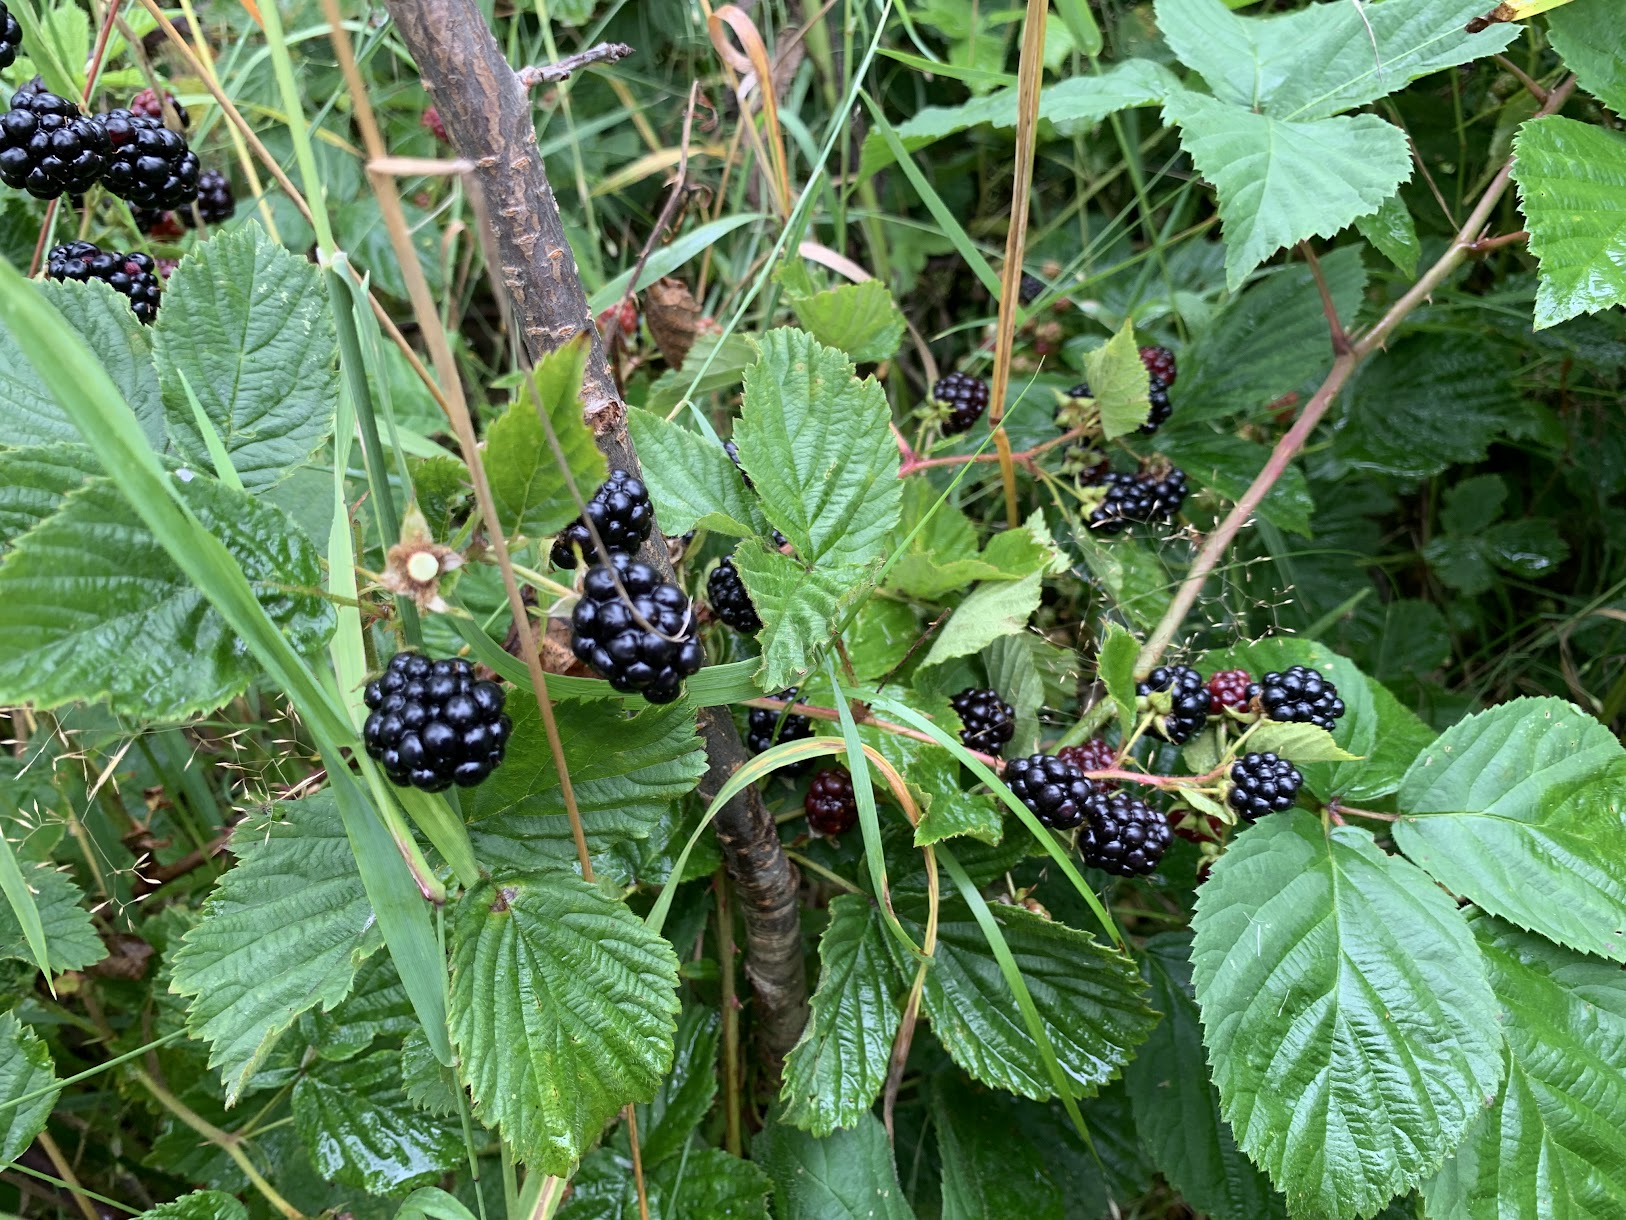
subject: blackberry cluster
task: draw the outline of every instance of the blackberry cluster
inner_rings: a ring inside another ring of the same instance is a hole
[[[936,384],[932,393],[933,400],[950,411],[942,426],[943,435],[954,435],[969,431],[988,408],[990,397],[988,382],[960,371],[954,371],[941,378]]]
[[[133,220],[138,230],[152,237],[160,239],[177,239],[184,234],[181,216],[177,211],[160,209],[132,209]]]
[[[1249,692],[1253,682],[1252,676],[1244,668],[1218,671],[1207,682],[1213,711],[1218,712],[1226,708],[1244,709],[1250,700]]]
[[[46,91],[35,80],[13,94],[8,112],[0,117],[0,180],[43,200],[84,193],[99,180],[109,164],[111,149],[109,134],[100,119],[84,115],[76,103]]]
[[[169,130],[161,121],[121,108],[110,112],[101,121],[112,151],[102,179],[109,190],[138,209],[180,209],[198,197],[201,165],[182,134]]]
[[[1001,699],[996,691],[989,689],[967,688],[952,697],[951,704],[963,723],[959,738],[967,748],[998,757],[1014,735],[1015,723],[1015,712],[1012,706]]]
[[[1134,474],[1109,472],[1102,479],[1108,490],[1106,496],[1087,518],[1089,528],[1108,535],[1119,534],[1132,525],[1172,520],[1179,511],[1188,493],[1187,477],[1179,467],[1171,467],[1161,474],[1144,473]]]
[[[19,54],[23,35],[19,24],[4,3],[0,3],[0,69],[9,68]]]
[[[1079,838],[1081,855],[1086,864],[1118,876],[1147,875],[1156,869],[1172,839],[1172,832],[1166,818],[1135,796],[1121,792],[1095,793],[1086,804],[1088,828]]]
[[[762,629],[763,624],[735,567],[731,558],[723,558],[711,572],[707,581],[707,597],[713,611],[722,622],[742,633],[753,634]]]
[[[127,109],[134,114],[161,122],[164,122],[163,103],[152,88],[144,88],[133,97]],[[190,116],[185,107],[179,103],[173,94],[166,92],[164,100],[171,106],[183,131],[188,130],[190,123]]]
[[[811,722],[808,717],[796,714],[789,714],[773,709],[754,708],[749,710],[746,744],[753,753],[762,753],[776,744],[808,739],[814,736]],[[793,776],[803,773],[811,764],[806,760],[779,768],[785,774]],[[792,686],[774,697],[788,704],[795,701],[798,695],[798,688]]]
[[[1254,752],[1239,758],[1230,769],[1231,786],[1226,798],[1230,805],[1245,821],[1254,821],[1272,812],[1286,810],[1293,806],[1302,783],[1302,775],[1289,761],[1269,752],[1261,753]]]
[[[367,753],[381,764],[392,783],[437,792],[454,785],[471,788],[484,780],[502,761],[513,724],[503,710],[506,695],[495,682],[475,680],[471,664],[462,658],[433,660],[414,651],[396,653],[382,675],[366,684],[363,701],[370,710],[362,732]]]
[[[1168,348],[1157,346],[1141,347],[1139,353],[1141,360],[1149,375],[1149,395],[1150,410],[1147,421],[1138,429],[1143,434],[1153,434],[1172,415],[1172,406],[1167,391],[1177,380],[1177,368],[1175,356]]]
[[[1167,693],[1172,702],[1169,711],[1154,717],[1151,728],[1153,734],[1175,745],[1184,744],[1203,729],[1211,706],[1210,694],[1199,673],[1188,666],[1176,665],[1156,668],[1136,688],[1139,706],[1144,711],[1150,707],[1152,695]]]
[[[1315,670],[1301,665],[1294,665],[1285,671],[1266,673],[1259,683],[1251,685],[1248,692],[1250,702],[1257,697],[1261,709],[1267,718],[1281,722],[1307,723],[1331,731],[1337,719],[1344,714],[1346,704],[1339,698],[1336,686]]]
[[[204,170],[199,177],[195,202],[197,212],[204,223],[213,225],[222,224],[231,219],[235,211],[236,201],[230,182],[225,174],[217,170]],[[180,209],[181,220],[188,228],[195,227],[197,222],[190,207]]]
[[[553,544],[549,558],[557,568],[576,568],[578,550],[590,557],[596,554],[586,521],[591,523],[607,551],[633,553],[649,537],[654,521],[653,508],[645,483],[623,470],[615,470],[595,492],[585,506],[584,519],[580,517],[562,530]]]
[[[1117,750],[1102,738],[1095,737],[1079,745],[1065,747],[1057,751],[1057,758],[1083,772],[1087,772],[1112,769],[1117,758]],[[1090,779],[1090,783],[1101,789],[1109,789],[1117,786],[1113,780]]]
[[[1013,760],[1005,766],[1003,780],[1012,793],[1031,811],[1041,824],[1059,830],[1067,830],[1077,827],[1085,820],[1088,803],[1097,791],[1080,770],[1056,756],[1036,754],[1025,758]]]
[[[661,581],[653,568],[624,554],[612,554],[612,565],[593,565],[584,576],[583,593],[573,612],[571,646],[575,655],[622,693],[640,693],[651,704],[671,703],[681,696],[685,678],[697,672],[704,663],[704,651],[695,636],[689,600],[677,585]],[[618,577],[626,596],[616,588]]]
[[[154,321],[160,303],[161,283],[153,259],[142,252],[123,253],[104,251],[91,242],[76,241],[52,248],[47,257],[46,274],[49,279],[83,281],[100,280],[128,298],[132,312],[141,323],[148,324]]]
[[[1162,346],[1147,346],[1139,348],[1139,356],[1149,375],[1161,381],[1167,386],[1171,386],[1177,381],[1177,364],[1175,354],[1169,349]]]
[[[1030,304],[1044,294],[1047,285],[1039,278],[1029,273],[1024,273],[1021,278],[1019,289],[1019,300],[1024,305]]]
[[[826,836],[837,836],[851,829],[857,823],[857,807],[850,773],[843,769],[832,768],[819,771],[812,780],[804,801],[804,810],[810,827],[819,834]]]

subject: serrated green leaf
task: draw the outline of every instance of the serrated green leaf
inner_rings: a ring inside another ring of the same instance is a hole
[[[898,1180],[890,1144],[881,1122],[872,1114],[865,1114],[855,1127],[818,1138],[772,1118],[753,1140],[752,1152],[755,1162],[765,1168],[773,1180],[775,1217],[779,1220],[913,1220],[914,1216]]]
[[[559,467],[538,413],[538,401],[546,411],[582,500],[589,498],[606,476],[606,462],[584,420],[580,398],[583,372],[590,348],[585,330],[573,341],[545,356],[532,373],[535,394],[522,385],[513,390],[513,401],[487,431],[484,460],[496,509],[506,534],[538,537],[555,533],[577,517],[579,510]]]
[[[692,708],[681,705],[645,709],[630,716],[617,701],[560,701],[555,706],[573,790],[590,849],[596,855],[624,842],[646,839],[673,802],[693,790],[707,767]],[[523,700],[511,703],[514,726],[503,765],[472,793],[466,808],[477,853],[485,866],[527,871],[550,867],[574,868],[576,850],[555,764],[535,702]]]
[[[1369,833],[1353,826],[1324,831],[1318,819],[1303,811],[1266,818],[1238,835],[1199,891],[1191,967],[1214,1078],[1239,1147],[1267,1171],[1292,1211],[1350,1220],[1372,1213],[1437,1170],[1494,1095],[1502,1074],[1496,1008],[1472,937],[1454,903],[1412,864],[1379,851]]]
[[[627,424],[644,470],[642,477],[648,488],[663,532],[676,537],[698,527],[741,538],[759,536],[767,532],[765,521],[746,489],[740,473],[721,446],[652,412],[634,409],[628,411]]]
[[[1517,700],[1461,720],[1418,757],[1403,780],[1396,802],[1407,816],[1393,826],[1396,846],[1444,885],[1488,911],[1580,951],[1626,961],[1626,821],[1621,806],[1626,789],[1626,753],[1609,730],[1563,700],[1542,698]]]
[[[139,1220],[247,1220],[248,1213],[242,1203],[232,1195],[216,1190],[200,1190],[182,1196],[140,1214]]]
[[[1100,413],[1103,436],[1109,440],[1136,430],[1147,421],[1149,413],[1149,374],[1139,355],[1132,322],[1126,322],[1107,343],[1087,353],[1084,360],[1085,377]]]
[[[1547,15],[1547,37],[1569,70],[1574,72],[1581,87],[1622,117],[1626,117],[1626,11],[1610,0],[1569,0]]]
[[[191,998],[187,1018],[188,1031],[211,1044],[209,1066],[220,1069],[228,1103],[233,1102],[280,1037],[302,1013],[319,1005],[330,1010],[348,995],[358,967],[382,944],[333,795],[325,791],[298,801],[281,802],[239,824],[231,840],[237,864],[215,885],[199,923],[186,933],[174,958],[170,991]]]
[[[646,1166],[656,1166],[671,1158],[681,1158],[710,1109],[719,1087],[717,1064],[720,1020],[716,1012],[698,1005],[684,1010],[675,1038],[673,1068],[652,1101],[638,1109],[638,1125],[642,1157]]]
[[[1506,481],[1500,475],[1480,475],[1456,482],[1445,491],[1444,504],[1440,513],[1441,526],[1449,533],[1472,534],[1484,530],[1501,516],[1508,496]]]
[[[737,548],[732,557],[764,627],[756,634],[762,660],[755,677],[764,690],[779,690],[796,683],[816,665],[817,653],[834,634],[843,611],[874,584],[874,570],[835,564],[810,570],[796,559],[766,547],[760,540],[747,540]]]
[[[696,1148],[684,1159],[667,1161],[646,1172],[648,1220],[688,1220],[692,1217],[715,1217],[731,1220],[768,1220],[767,1197],[774,1185],[762,1168],[715,1148]],[[630,1155],[606,1147],[593,1151],[572,1181],[570,1198],[559,1214],[563,1220],[642,1220]]]
[[[1429,1216],[1437,1220],[1502,1220],[1511,1215],[1546,1220],[1604,1220],[1626,1213],[1626,1160],[1618,1134],[1626,1125],[1626,978],[1618,968],[1580,956],[1482,914],[1470,921],[1488,969],[1491,985],[1505,1013],[1508,1073],[1502,1095],[1454,1157],[1424,1189]]]
[[[36,1135],[44,1128],[58,1096],[58,1091],[52,1090],[56,1077],[50,1052],[31,1028],[21,1023],[13,1013],[0,1013],[0,1106],[0,1168],[7,1167],[32,1144]],[[29,1101],[12,1104],[41,1090],[48,1090]]]
[[[336,1061],[349,1059],[371,1047],[378,1038],[401,1039],[419,1027],[409,998],[390,955],[374,955],[358,969],[350,995],[332,1011],[318,1010],[308,1012],[301,1017],[301,1028],[320,1058]]]
[[[685,369],[667,369],[651,385],[646,405],[650,411],[665,415],[682,403],[698,373],[700,379],[693,391],[702,403],[707,395],[734,390],[740,385],[745,369],[755,362],[760,353],[755,336],[733,333],[725,337],[710,333],[699,334],[685,361]]]
[[[1248,748],[1262,752],[1273,752],[1296,763],[1356,761],[1357,757],[1337,745],[1331,732],[1314,725],[1299,723],[1264,722],[1254,729],[1248,740]]]
[[[218,233],[184,257],[167,282],[153,336],[169,436],[177,451],[199,471],[213,468],[181,377],[190,385],[247,489],[258,492],[283,480],[306,463],[332,430],[338,397],[337,341],[318,267],[269,239],[255,222]]]
[[[51,445],[0,451],[0,550],[57,511],[68,494],[81,488],[101,471],[99,464],[90,450],[81,445],[60,443]]]
[[[1092,574],[1108,591],[1115,607],[1136,627],[1146,630],[1153,628],[1168,605],[1172,588],[1168,572],[1155,554],[1138,540],[1127,535],[1105,540],[1084,532],[1074,534],[1072,545]]]
[[[460,1125],[431,1117],[412,1104],[403,1090],[401,1060],[395,1050],[381,1049],[358,1059],[319,1062],[295,1084],[291,1098],[294,1123],[317,1171],[325,1178],[378,1195],[389,1194],[403,1188],[429,1184],[464,1161],[465,1150]]]
[[[197,588],[188,581],[110,481],[98,478],[66,498],[60,510],[18,541],[0,565],[0,699],[51,707],[75,700],[107,700],[115,711],[144,721],[178,718],[217,707],[242,691],[261,672],[248,648]],[[242,566],[258,599],[293,647],[306,657],[319,651],[334,628],[334,611],[316,594],[324,582],[315,550],[281,511],[209,479],[179,479],[181,494],[198,517]]]
[[[1413,276],[1421,254],[1421,246],[1411,214],[1402,197],[1395,195],[1386,200],[1372,214],[1355,219],[1356,229],[1386,258],[1407,276]]]
[[[1556,115],[1524,123],[1515,139],[1513,172],[1530,236],[1529,245],[1541,264],[1533,325],[1539,330],[1580,315],[1626,302],[1626,148],[1626,137],[1593,125]]]
[[[1139,642],[1129,631],[1108,619],[1098,655],[1098,676],[1105,686],[1117,709],[1119,725],[1125,741],[1129,740],[1135,722],[1137,701],[1135,686],[1134,665],[1140,649]]]
[[[1216,187],[1226,247],[1227,286],[1235,291],[1255,267],[1279,250],[1314,236],[1330,237],[1360,217],[1369,214],[1410,177],[1413,169],[1405,133],[1376,116],[1365,114],[1300,121],[1278,118],[1182,90],[1168,96],[1164,117],[1181,128],[1181,144],[1205,178]]]
[[[873,681],[883,677],[905,660],[924,629],[920,617],[912,606],[904,602],[880,598],[867,598],[856,611],[845,637],[848,654],[855,676],[861,681]]]
[[[404,1092],[413,1104],[430,1113],[444,1117],[457,1116],[461,1109],[462,1087],[453,1068],[439,1061],[420,1027],[409,1033],[403,1041],[400,1053]]]
[[[888,934],[877,907],[866,895],[843,895],[830,901],[830,921],[819,942],[820,975],[806,1029],[786,1059],[780,1121],[822,1137],[837,1129],[856,1125],[868,1114],[883,1087],[900,1019],[901,996],[910,986],[891,950]]]
[[[799,331],[781,328],[763,336],[759,361],[746,370],[744,406],[734,434],[744,472],[753,479],[769,522],[787,537],[803,563],[815,566],[828,557],[856,567],[879,555],[898,518],[901,492],[898,451],[890,429],[891,415],[885,394],[874,378],[857,379],[848,357]]]
[[[22,865],[22,875],[32,894],[40,919],[51,971],[82,970],[106,957],[107,951],[82,903],[85,896],[75,883],[51,864]],[[36,961],[10,904],[0,903],[0,959],[10,958],[31,963]]]
[[[946,1073],[934,1081],[930,1110],[942,1166],[942,1220],[1068,1220],[1076,1205],[1046,1171],[1055,1163],[1051,1150],[1034,1143],[1012,1120],[1003,1098],[987,1094]]]
[[[420,510],[428,523],[433,537],[443,542],[451,537],[455,522],[472,497],[472,485],[468,469],[462,461],[449,455],[439,455],[411,462],[409,467],[415,496]]]
[[[1150,1002],[1164,1017],[1126,1070],[1125,1076],[1138,1130],[1159,1170],[1190,1205],[1215,1220],[1286,1220],[1285,1203],[1262,1172],[1239,1151],[1230,1128],[1221,1115],[1219,1095],[1210,1080],[1198,1010],[1190,984],[1190,934],[1162,933],[1145,942],[1140,967],[1150,986]]]
[[[872,279],[855,284],[845,284],[807,295],[789,295],[788,302],[800,323],[819,343],[843,351],[857,363],[873,363],[889,359],[896,354],[905,332],[905,321],[886,285],[879,280]]]
[[[672,1064],[679,966],[671,947],[625,907],[573,874],[555,872],[533,877],[512,876],[480,885],[460,898],[453,927],[450,1026],[479,1119],[499,1129],[521,1159],[535,1171],[567,1175],[613,1115],[629,1101],[649,1101]]]
[[[921,663],[923,668],[939,665],[958,657],[974,655],[1002,636],[1011,635],[1025,630],[1029,619],[1040,603],[1042,592],[1042,578],[1037,572],[1017,581],[981,584],[961,601],[934,639],[930,651]]]

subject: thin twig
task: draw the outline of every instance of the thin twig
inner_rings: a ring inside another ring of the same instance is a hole
[[[1540,104],[1545,105],[1548,100],[1549,91],[1540,85],[1506,56],[1502,54],[1497,54],[1492,57],[1497,64],[1516,78],[1523,86]]]
[[[670,193],[639,255],[622,299],[623,304],[635,296],[638,284],[648,260],[677,213],[687,187],[690,142],[694,115],[698,97],[699,83],[697,79],[692,83],[686,108],[679,147],[679,161]]]
[[[101,1220],[100,1216],[81,1186],[70,1164],[48,1131],[41,1130],[36,1138],[41,1148],[49,1159],[86,1220]]]
[[[640,1220],[650,1220],[650,1214],[645,1180],[643,1171],[635,1105],[629,1102],[624,1108],[623,1112],[627,1126],[637,1200]]]
[[[1335,355],[1345,354],[1351,349],[1350,341],[1338,313],[1320,263],[1309,241],[1299,242],[1299,249],[1310,270],[1318,291],[1329,328],[1332,346]]]
[[[1507,245],[1527,241],[1530,235],[1527,230],[1522,229],[1517,231],[1503,234],[1493,237],[1482,238],[1469,244],[1468,250],[1475,255],[1483,254]]]
[[[634,48],[626,44],[605,42],[598,44],[586,50],[562,58],[551,64],[529,66],[518,69],[517,76],[522,86],[528,90],[540,84],[561,82],[569,78],[574,72],[597,63],[615,63],[634,54]]]
[[[740,1038],[740,1006],[736,995],[735,946],[730,882],[726,868],[718,868],[715,882],[718,913],[718,950],[720,966],[722,1035],[721,1046],[724,1098],[725,1148],[731,1155],[743,1156],[743,1140],[741,1119]]]

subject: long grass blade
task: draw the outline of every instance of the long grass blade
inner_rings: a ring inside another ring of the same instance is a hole
[[[23,932],[25,940],[37,966],[45,977],[54,994],[45,935],[37,904],[9,840],[0,833],[0,890],[4,895]]]

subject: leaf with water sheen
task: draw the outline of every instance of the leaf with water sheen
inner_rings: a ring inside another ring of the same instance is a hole
[[[0,451],[0,551],[29,530],[56,512],[67,495],[81,488],[100,473],[100,465],[87,447],[73,444],[53,444]]]
[[[1530,250],[1539,259],[1540,273],[1535,310],[1535,328],[1545,328],[1581,314],[1599,311],[1626,301],[1626,136],[1593,125],[1554,115],[1523,124],[1515,141],[1514,175],[1530,236]]]

